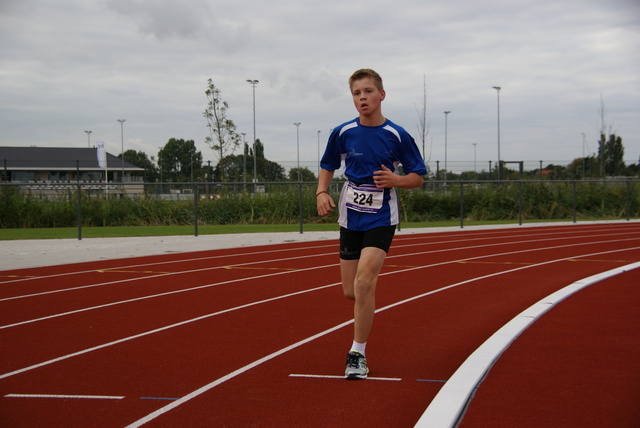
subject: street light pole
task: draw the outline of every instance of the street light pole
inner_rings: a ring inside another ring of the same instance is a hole
[[[122,169],[121,182],[124,182],[124,153],[123,132],[123,125],[126,120],[127,119],[117,119],[121,126],[121,161]]]
[[[502,168],[500,149],[500,94],[501,86],[492,86],[497,92],[497,127],[498,135],[497,133],[498,153],[498,180],[501,180],[502,176],[501,172]]]
[[[585,169],[586,165],[585,158],[585,140],[586,138],[585,133],[581,133],[582,137],[582,178],[585,179]]]
[[[252,86],[253,92],[253,141],[254,175],[253,182],[256,183],[257,181],[257,163],[256,142],[256,123],[255,116],[256,118],[255,101],[255,89],[260,80],[248,79],[246,81]]]
[[[93,132],[90,130],[86,130],[83,132],[87,133],[88,137],[88,145],[89,149],[91,147],[90,140],[90,134]]]
[[[292,125],[296,126],[297,142],[297,163],[298,181],[301,181],[300,160],[299,139],[299,127],[301,123],[302,122],[296,122]]]
[[[474,176],[475,174],[477,179],[476,159],[476,149],[477,143],[472,143],[474,147]]]
[[[447,184],[447,168],[448,170],[447,161],[447,143],[448,123],[448,115],[451,111],[444,111],[445,117],[445,162],[444,169],[445,167],[444,177],[445,187]]]

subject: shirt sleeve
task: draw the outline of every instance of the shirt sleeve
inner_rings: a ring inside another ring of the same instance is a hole
[[[405,131],[402,137],[402,146],[399,155],[399,159],[405,174],[410,173],[415,173],[422,176],[427,175],[427,170],[418,148],[413,137]]]
[[[339,128],[335,128],[331,133],[328,140],[326,148],[321,160],[320,164],[321,168],[330,171],[338,170],[341,166],[342,156],[343,151],[341,139],[339,133]]]

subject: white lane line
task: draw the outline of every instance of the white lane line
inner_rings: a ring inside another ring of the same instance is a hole
[[[263,279],[268,277],[287,274],[297,272],[303,272],[308,270],[319,269],[336,266],[336,264],[321,266],[315,266],[308,268],[299,269],[295,271],[273,272],[266,274],[244,278],[230,280],[188,288],[150,295],[119,301],[104,304],[75,310],[51,315],[0,326],[0,330],[60,317],[119,305],[144,300],[192,291],[209,288],[222,285],[235,283],[241,281],[248,281],[258,279]],[[118,282],[125,282],[128,280],[123,280]]]
[[[53,394],[8,394],[4,397],[13,398],[45,398],[68,399],[90,399],[113,400],[120,400],[126,398],[123,396],[114,396],[92,395],[75,395]]]
[[[264,278],[271,276],[293,273],[298,273],[306,270],[319,269],[335,266],[338,264],[331,264],[329,265],[319,266],[291,271],[280,272],[245,278],[226,281],[184,289],[176,290],[169,292],[150,295],[75,310],[23,321],[11,324],[0,326],[0,330],[55,318],[123,304],[192,291],[240,281],[245,281]],[[514,254],[577,246],[598,244],[611,242],[634,241],[638,238],[629,238],[627,239],[619,239],[608,241],[591,242],[576,244],[569,244],[549,247],[530,249],[485,255],[451,261],[447,261],[429,265],[419,266],[408,270],[417,269],[421,269],[448,264]],[[403,257],[457,251],[468,249],[483,248],[502,244],[487,244],[474,246],[451,248],[447,249],[388,256],[387,258]],[[155,277],[146,277],[128,280],[116,281],[109,283],[78,287],[75,289],[86,288],[108,284],[153,278]],[[545,241],[549,239],[540,240],[522,241],[518,243],[536,242]],[[231,265],[238,266],[265,262],[250,262],[245,264]],[[182,272],[184,273],[201,271],[206,269],[198,269],[196,270]],[[383,273],[379,276],[383,276],[391,273]],[[406,271],[402,270],[393,273],[400,273]],[[14,299],[11,298],[7,299],[0,299],[0,301]],[[49,294],[54,292],[39,293],[41,294]],[[285,259],[278,259],[272,261],[279,261]],[[308,256],[300,256],[299,258],[304,258]],[[223,266],[215,268],[225,268]],[[60,290],[67,291],[72,289]],[[581,255],[574,258],[582,257]]]
[[[334,245],[313,245],[308,247],[288,248],[284,248],[273,250],[246,252],[241,252],[233,254],[224,254],[186,259],[170,260],[148,263],[129,265],[124,265],[115,267],[103,268],[101,270],[113,270],[160,265],[164,265],[180,263],[188,263],[196,261],[210,260],[223,258],[242,257],[249,255],[261,255],[271,253],[279,252],[296,251],[310,249],[316,249],[324,247],[336,246]],[[29,277],[31,278],[22,278],[3,282],[0,286],[11,283],[42,279],[49,279],[59,277],[76,275],[90,273],[92,273],[99,269],[95,268],[90,270],[68,272],[57,274]],[[52,266],[41,266],[43,267],[24,268],[27,269],[38,269]],[[86,263],[99,262],[96,259],[95,261],[81,262]],[[158,254],[149,256],[162,256],[165,254]],[[228,249],[220,249],[218,250],[212,250],[210,251],[230,250]],[[176,274],[181,273],[176,271]]]
[[[134,335],[52,359],[0,375],[0,380],[25,372],[61,361],[132,340],[212,317],[265,303],[320,290],[335,286],[340,283],[334,283],[327,285],[262,300],[215,312]],[[421,294],[376,310],[377,313],[420,298],[461,285],[488,278],[521,270],[567,260],[573,258],[590,257],[596,255],[606,254],[640,248],[640,247],[621,249],[562,258],[540,263],[536,265],[529,265],[470,279]],[[430,267],[444,265],[460,261],[447,261],[425,266],[405,269],[381,274],[380,276],[393,275]],[[520,250],[520,251],[496,254],[490,256],[506,255],[530,251],[531,250]],[[263,275],[262,277],[286,274],[290,272],[280,272],[273,274]],[[460,260],[472,260],[489,256],[479,256]],[[558,246],[544,249],[564,247]],[[253,280],[261,277],[252,277]],[[537,251],[542,249],[534,249]]]
[[[501,355],[516,339],[525,330],[545,313],[567,297],[587,287],[605,279],[640,267],[640,261],[579,280],[553,293],[531,306],[507,323],[489,338],[467,358],[440,390],[416,424],[415,428],[448,428],[457,426],[475,390]]]
[[[335,283],[315,288],[292,293],[250,303],[216,312],[162,327],[120,339],[59,357],[17,370],[0,375],[0,380],[6,378],[25,372],[48,365],[74,357],[112,346],[160,332],[212,317],[250,307],[265,303],[282,299],[323,289],[335,286],[339,283]]]
[[[143,425],[167,412],[225,382],[281,355],[300,346],[338,330],[353,323],[353,319],[307,338],[266,356],[209,383],[164,407],[160,408],[126,427],[127,428],[135,428]],[[575,257],[565,257],[559,259],[543,262],[536,265],[530,265],[490,274],[453,284],[412,297],[381,308],[375,311],[376,314],[403,304],[417,300],[458,286],[476,281],[509,273],[564,261],[570,258],[577,258]],[[578,257],[587,257],[631,250],[627,248],[582,255]],[[392,272],[388,274],[410,271],[417,269],[412,268],[401,271]],[[640,247],[634,247],[633,249],[640,249]]]
[[[296,378],[305,378],[328,379],[336,379],[345,380],[345,376],[325,375],[303,374],[289,374],[289,377]],[[403,379],[399,378],[377,377],[367,377],[366,380],[394,381],[400,381]]]
[[[142,281],[156,278],[170,276],[223,269],[231,267],[236,267],[292,260],[309,258],[309,255],[304,256],[288,257],[277,259],[273,259],[256,261],[236,264],[216,266],[183,271],[162,273],[156,275],[112,281],[68,288],[30,294],[16,296],[4,298],[0,298],[0,302],[27,298],[78,290],[108,285],[138,281]],[[330,255],[335,253],[324,253],[313,255],[315,256]],[[101,271],[113,271],[113,268],[109,269],[104,269]],[[94,273],[99,270],[93,270]]]

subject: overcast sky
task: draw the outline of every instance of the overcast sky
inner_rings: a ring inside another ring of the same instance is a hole
[[[194,140],[206,160],[217,163],[216,155],[204,143],[208,130],[202,113],[206,106],[207,79],[211,78],[229,105],[228,116],[250,142],[253,136],[252,87],[245,80],[256,79],[256,134],[265,146],[266,157],[290,168],[297,163],[296,122],[300,122],[300,162],[316,173],[319,143],[323,150],[330,129],[356,116],[347,85],[348,76],[359,67],[375,68],[383,77],[387,94],[382,113],[419,139],[418,124],[426,81],[428,134],[426,156],[432,169],[445,158],[445,111],[450,111],[447,122],[447,154],[449,170],[472,169],[475,157],[479,171],[498,158],[497,91],[491,87],[500,85],[500,147],[502,160],[523,160],[535,168],[538,162],[564,164],[597,151],[598,134],[602,125],[601,103],[603,99],[605,127],[623,138],[626,163],[637,163],[640,156],[640,2],[636,0],[326,0],[234,1],[202,0],[0,0],[0,146],[88,147],[87,130],[91,130],[91,145],[104,140],[108,153],[121,153],[121,129],[117,119],[124,119],[124,146],[157,158],[158,150],[171,138]]]

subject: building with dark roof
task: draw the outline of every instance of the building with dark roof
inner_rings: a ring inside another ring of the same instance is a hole
[[[66,148],[44,147],[0,147],[0,182],[21,184],[21,189],[46,193],[42,190],[57,190],[68,188],[74,184],[81,183],[107,189],[99,184],[132,183],[139,183],[139,186],[117,186],[120,190],[114,193],[141,193],[144,169],[125,161],[109,153],[105,153],[106,159],[103,166],[100,165],[97,148]],[[113,185],[110,190],[116,190]]]

